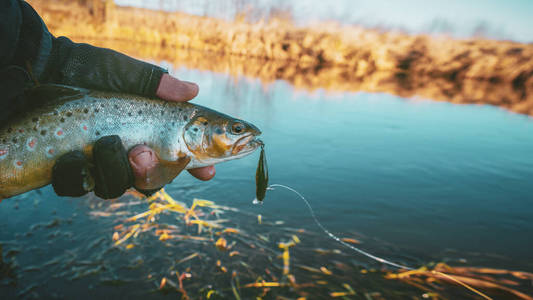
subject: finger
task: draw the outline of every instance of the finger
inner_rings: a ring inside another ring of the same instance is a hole
[[[139,180],[143,181],[147,176],[157,165],[158,161],[157,157],[152,149],[144,145],[137,145],[129,152],[128,156],[136,182]]]
[[[206,166],[208,167],[197,168],[188,170],[190,174],[200,180],[206,181],[212,179],[215,175],[216,171],[214,166]]]
[[[161,78],[156,94],[159,98],[169,101],[174,101],[181,102],[190,100],[194,98],[199,93],[199,88],[197,84],[191,82],[183,81],[173,77],[168,74],[164,74]]]

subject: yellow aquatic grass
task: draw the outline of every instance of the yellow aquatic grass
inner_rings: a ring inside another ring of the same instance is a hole
[[[225,228],[223,231],[215,233],[218,235],[225,234],[241,234],[241,231],[239,229],[233,228]]]
[[[138,224],[134,225],[133,225],[130,231],[124,235],[124,237],[115,242],[115,246],[117,246],[121,244],[130,238],[140,227],[140,225]]]
[[[161,280],[159,287],[159,289],[163,289],[166,285],[167,281],[167,278],[165,277],[164,276]]]
[[[240,250],[238,242],[243,235],[247,241],[248,236],[239,229],[230,227],[224,228],[223,224],[228,219],[204,219],[216,217],[211,212],[216,209],[228,210],[207,200],[194,201],[190,208],[186,205],[174,200],[168,194],[160,192],[158,198],[150,201],[149,210],[126,219],[129,223],[133,219],[137,222],[128,226],[126,222],[113,227],[114,232],[112,238],[116,246],[125,244],[124,248],[128,250],[136,248],[140,243],[125,243],[145,232],[152,232],[162,241],[173,240],[186,240],[198,242],[208,246],[213,246],[222,251],[227,251],[237,244],[236,249]],[[518,280],[533,280],[533,273],[485,268],[453,267],[440,263],[431,268],[427,267],[395,273],[390,272],[385,275],[385,279],[398,280],[422,290],[428,298],[439,298],[438,294],[434,291],[435,287],[447,283],[461,286],[486,299],[491,299],[484,290],[498,290],[524,300],[533,300],[533,298],[512,288],[519,285]],[[328,288],[339,276],[325,266],[315,267],[295,264],[296,267],[307,272],[312,281],[302,284],[300,277],[297,285],[295,274],[291,274],[291,249],[302,242],[298,236],[292,233],[297,231],[291,230],[288,235],[289,239],[277,243],[277,248],[281,250],[279,257],[282,263],[280,280],[267,268],[258,275],[252,266],[241,260],[247,253],[234,250],[225,255],[221,255],[224,265],[220,259],[216,261],[217,274],[221,275],[231,270],[232,289],[239,292],[238,269],[234,265],[243,266],[253,274],[257,274],[256,280],[243,286],[247,288],[263,288],[261,298],[266,297],[271,288],[282,287],[291,287],[301,296],[305,296],[308,291],[302,289],[315,287]],[[191,272],[190,267],[178,276],[180,286],[163,276],[159,285],[162,289],[166,286],[181,292],[184,298],[188,297],[183,286],[183,280],[190,277]],[[344,290],[327,290],[330,298],[353,296],[355,292],[348,283],[341,284]],[[200,231],[196,234],[184,234],[185,215],[193,219],[188,221],[188,225],[197,225],[202,228],[210,228],[207,232]],[[157,223],[160,217],[175,214],[183,225]],[[261,243],[270,244],[273,236],[267,232],[263,234],[255,234],[250,236]],[[176,261],[176,266],[201,256],[200,252],[194,252]],[[308,249],[323,256],[341,253],[337,249],[327,250],[318,248],[320,249]],[[258,244],[243,242],[256,252]],[[217,290],[212,289],[209,294],[212,299]],[[494,278],[491,276],[504,276],[513,278]],[[112,208],[127,207],[127,205],[116,205]],[[360,274],[366,274],[368,270],[362,269]],[[335,264],[336,268],[343,269],[340,264]],[[234,239],[230,244],[226,238]],[[212,228],[219,229],[216,233]],[[305,291],[301,295],[299,291]]]
[[[347,243],[356,244],[360,244],[360,241],[357,240],[352,238],[342,238],[341,240]]]
[[[202,199],[195,199],[197,198],[193,199],[193,205],[199,206],[202,207],[208,207],[212,208],[217,207],[213,201],[206,200]]]
[[[244,287],[276,287],[287,286],[287,284],[283,284],[279,282],[266,282],[262,281],[264,282],[257,282],[244,285]]]
[[[228,249],[227,246],[227,241],[222,237],[218,239],[215,244],[216,248],[220,250],[221,251],[226,251]]]
[[[189,255],[183,258],[176,263],[179,264],[180,264],[184,262],[188,261],[194,258],[199,256],[199,253],[197,252],[194,253]]]
[[[533,300],[532,297],[512,288],[503,285],[504,282],[513,286],[516,282],[483,276],[477,274],[508,275],[517,274],[517,278],[524,279],[519,277],[525,275],[521,272],[503,270],[468,267],[452,267],[440,262],[432,270],[427,267],[422,267],[418,269],[399,273],[389,273],[384,277],[388,279],[398,279],[424,290],[429,290],[424,286],[424,282],[431,283],[438,281],[445,281],[459,285],[467,289],[485,299],[493,299],[479,289],[485,289],[498,290],[510,294],[519,299],[529,300]],[[418,283],[412,281],[418,278],[426,278]],[[533,279],[533,276],[525,278],[528,279]]]
[[[292,239],[296,244],[301,242],[299,238],[295,235],[292,235]]]

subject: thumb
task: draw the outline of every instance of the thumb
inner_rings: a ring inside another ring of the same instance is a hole
[[[161,78],[156,94],[159,98],[169,101],[175,101],[179,102],[188,101],[194,98],[199,93],[199,88],[197,84],[190,82],[186,81],[182,81],[169,75],[170,74],[164,74]]]
[[[158,163],[158,159],[153,150],[148,147],[144,145],[138,145],[129,152],[128,156],[133,173],[134,177],[134,186],[138,188],[144,189],[147,184],[147,181],[149,181],[149,175],[156,167]]]

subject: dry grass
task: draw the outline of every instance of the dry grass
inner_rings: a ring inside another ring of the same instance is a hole
[[[68,36],[78,41],[99,40],[124,41],[123,50],[130,54],[158,59],[167,56],[191,67],[220,70],[258,77],[264,80],[286,79],[298,87],[309,89],[322,88],[337,90],[358,90],[388,92],[402,96],[419,95],[423,97],[460,103],[485,103],[502,106],[516,112],[533,115],[533,45],[510,42],[478,39],[458,40],[420,35],[416,36],[399,33],[391,33],[329,23],[324,23],[304,28],[293,25],[290,21],[275,19],[268,22],[249,23],[238,20],[230,22],[212,18],[126,7],[107,6],[103,19],[90,14],[87,9],[76,4],[57,1],[32,0],[30,2],[44,18],[53,34]],[[217,54],[212,56],[191,52],[182,61],[176,49],[191,49]]]

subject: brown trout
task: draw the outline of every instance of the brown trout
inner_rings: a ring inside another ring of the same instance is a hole
[[[130,149],[135,145],[144,144],[152,148],[160,160],[160,165],[171,168],[179,158],[187,156],[190,160],[185,169],[207,166],[242,157],[251,153],[262,144],[256,137],[262,133],[252,124],[195,104],[179,102],[172,102],[119,93],[96,91],[72,87],[55,85],[42,85],[31,90],[27,95],[34,101],[42,104],[0,126],[0,199],[11,197],[46,185],[51,182],[52,167],[59,156],[73,150],[82,150],[90,157],[93,143],[102,136],[113,135],[120,136],[126,149]],[[172,181],[176,173],[170,172],[168,178],[156,178],[153,187],[161,186]]]

